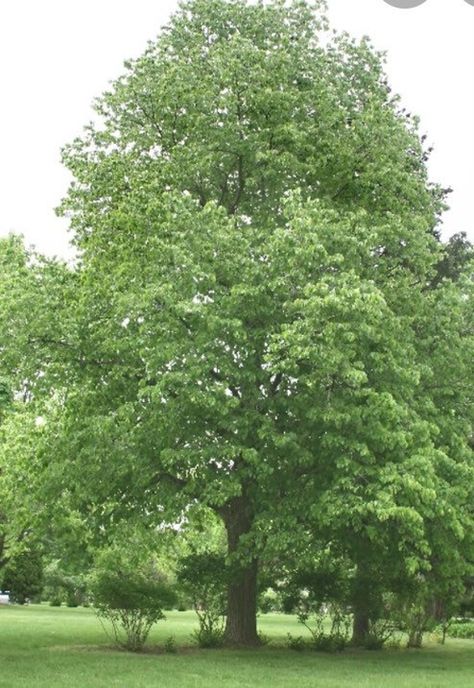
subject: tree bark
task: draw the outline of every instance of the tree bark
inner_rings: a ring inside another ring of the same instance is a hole
[[[231,570],[227,600],[227,612],[225,632],[226,643],[235,646],[256,646],[260,644],[258,635],[256,618],[257,610],[257,580],[258,562],[256,557],[247,558],[244,551],[239,553],[244,557],[243,563],[231,556],[237,553],[241,545],[241,537],[249,532],[252,525],[253,515],[250,502],[243,495],[229,500],[222,512],[227,533],[228,552],[231,557]]]
[[[373,584],[362,562],[358,562],[354,584],[352,604],[353,608],[353,615],[352,644],[356,646],[362,646],[364,645],[370,630],[370,620],[371,598],[374,593]]]
[[[366,609],[362,606],[354,608],[352,639],[352,644],[356,646],[363,646],[369,633],[369,615]]]
[[[4,556],[5,550],[5,533],[2,529],[2,524],[6,523],[6,520],[0,511],[0,570],[7,562],[7,558],[8,557]]]

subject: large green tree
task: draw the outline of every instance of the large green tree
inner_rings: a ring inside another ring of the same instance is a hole
[[[276,548],[303,519],[305,528],[322,528],[341,538],[341,523],[353,519],[353,551],[361,553],[394,508],[393,524],[404,523],[399,551],[406,565],[421,540],[412,534],[423,520],[417,490],[403,483],[404,472],[432,465],[433,442],[417,389],[422,370],[416,327],[427,307],[425,294],[441,257],[435,229],[443,206],[441,190],[428,183],[423,149],[414,120],[404,113],[387,85],[382,62],[368,42],[328,33],[321,3],[279,2],[248,4],[240,0],[193,0],[185,3],[156,41],[95,104],[101,123],[93,124],[64,151],[64,161],[75,177],[61,210],[69,217],[79,257],[74,271],[53,263],[27,268],[46,277],[25,280],[42,305],[33,313],[11,306],[24,337],[10,356],[34,397],[43,399],[45,425],[36,431],[34,453],[46,484],[60,487],[61,500],[87,516],[89,523],[106,529],[133,515],[150,525],[179,517],[193,501],[204,504],[221,517],[226,528],[232,575],[228,594],[226,638],[233,644],[256,644],[256,596],[259,556],[269,537]]]

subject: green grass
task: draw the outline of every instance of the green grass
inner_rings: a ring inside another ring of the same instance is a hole
[[[194,626],[194,615],[190,612],[170,612],[166,621],[159,622],[152,633],[147,654],[135,655],[112,649],[94,613],[88,609],[70,609],[33,605],[29,607],[0,607],[0,688],[107,688],[117,686],[128,688],[288,688],[465,688],[472,688],[474,673],[474,640],[448,640],[445,646],[430,644],[421,651],[389,650],[375,652],[350,650],[338,655],[327,655],[310,651],[297,653],[282,646],[288,632],[294,635],[304,635],[303,630],[293,617],[271,614],[260,617],[260,630],[271,639],[270,644],[258,650],[197,650],[189,638]],[[174,636],[180,648],[177,654],[164,654],[158,648],[170,634]]]

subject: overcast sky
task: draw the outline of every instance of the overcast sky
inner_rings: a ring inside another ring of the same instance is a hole
[[[0,234],[19,231],[40,250],[49,254],[68,255],[66,222],[55,217],[53,209],[66,191],[69,179],[60,162],[60,147],[78,134],[92,116],[91,103],[122,70],[123,61],[142,52],[148,40],[154,38],[178,3],[174,0],[6,0],[0,3],[0,68],[1,90],[0,129]],[[428,0],[415,9],[395,9],[382,0],[327,0],[333,25],[356,36],[369,35],[376,47],[387,51],[387,71],[393,88],[402,95],[404,105],[421,117],[421,128],[435,148],[430,164],[431,179],[454,188],[444,226],[445,236],[464,229],[474,241],[474,77],[474,7],[465,0]]]

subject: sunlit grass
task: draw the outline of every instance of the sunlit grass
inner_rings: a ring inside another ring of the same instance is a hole
[[[168,612],[167,620],[158,623],[151,635],[147,653],[137,655],[114,650],[91,609],[72,609],[33,605],[29,607],[0,607],[0,686],[12,688],[94,688],[116,686],[127,688],[235,688],[239,687],[286,688],[293,686],[302,688],[472,688],[474,672],[474,641],[449,640],[445,646],[430,644],[422,651],[390,650],[375,652],[350,650],[336,656],[307,651],[299,653],[284,648],[287,633],[304,636],[304,630],[293,617],[274,614],[264,615],[259,618],[259,629],[271,640],[268,645],[258,650],[199,650],[193,646],[191,635],[196,623],[192,612]],[[173,635],[179,648],[177,654],[164,654],[163,642]]]

